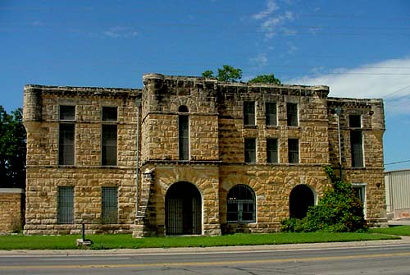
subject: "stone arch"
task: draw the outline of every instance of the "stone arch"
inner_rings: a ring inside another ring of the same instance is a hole
[[[182,105],[186,105],[189,110],[189,111],[194,113],[198,111],[198,109],[197,102],[191,98],[186,96],[177,96],[179,97],[172,98],[170,104],[170,111],[173,112],[178,112],[178,108]]]
[[[290,193],[289,198],[289,213],[291,218],[301,219],[305,217],[307,213],[309,207],[315,205],[315,193],[309,185],[301,184],[294,187]]]
[[[171,185],[166,192],[165,201],[165,209],[166,235],[178,235],[201,234],[202,230],[202,198],[201,194],[196,186],[189,182],[183,181],[181,182],[177,182]]]

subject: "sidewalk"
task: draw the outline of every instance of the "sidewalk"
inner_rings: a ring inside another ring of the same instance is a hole
[[[25,255],[30,256],[54,256],[58,257],[65,256],[111,256],[120,255],[127,256],[147,255],[170,254],[184,254],[229,253],[247,253],[268,251],[305,250],[330,249],[336,249],[362,247],[390,246],[401,245],[410,245],[410,236],[402,236],[400,240],[361,241],[349,242],[340,242],[297,244],[267,245],[245,246],[233,246],[211,247],[206,247],[202,248],[198,247],[168,248],[153,248],[131,249],[90,250],[35,250],[12,250],[8,251],[4,250],[0,250],[0,257],[6,257],[15,256],[24,257]]]

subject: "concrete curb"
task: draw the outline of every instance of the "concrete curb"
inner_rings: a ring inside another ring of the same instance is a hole
[[[17,256],[21,257],[28,256],[53,256],[57,257],[66,256],[108,256],[125,255],[132,256],[153,254],[151,255],[166,254],[184,254],[229,253],[252,253],[268,251],[305,250],[330,249],[355,248],[372,247],[389,246],[410,245],[410,236],[402,236],[400,240],[388,240],[341,242],[317,243],[291,244],[269,245],[237,246],[204,247],[159,248],[124,249],[96,250],[12,250],[0,250],[0,257],[4,257]]]

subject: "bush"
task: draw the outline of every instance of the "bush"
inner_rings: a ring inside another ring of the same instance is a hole
[[[363,214],[363,207],[360,199],[355,196],[352,185],[336,178],[330,167],[325,167],[328,174],[332,181],[332,188],[326,190],[316,206],[310,207],[305,218],[297,220],[293,218],[282,221],[282,226],[280,230],[290,232],[311,232],[316,231],[339,232],[352,232],[363,231],[367,229]]]

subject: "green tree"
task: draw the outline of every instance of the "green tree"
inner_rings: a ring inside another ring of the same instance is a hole
[[[333,171],[330,167],[325,167],[326,170],[332,182],[332,188],[326,190],[316,206],[310,207],[305,218],[298,220],[293,218],[282,221],[282,231],[294,231],[298,232],[302,231],[306,232],[319,231],[342,232],[353,232],[363,230],[367,228],[363,213],[363,207],[359,198],[355,196],[352,185],[342,181],[336,177]]]
[[[281,81],[272,74],[262,74],[264,75],[259,75],[256,77],[248,81],[250,83],[261,83],[272,84],[276,84],[280,85],[281,83]]]
[[[26,133],[22,121],[22,108],[17,109],[10,114],[7,113],[1,105],[0,107],[0,187],[15,187],[24,188],[25,184],[25,172],[26,150]]]
[[[233,66],[227,65],[223,65],[223,67],[222,68],[218,68],[218,73],[216,77],[219,81],[228,82],[235,82],[241,79],[242,77],[242,70],[238,68],[234,68]],[[215,77],[214,74],[212,70],[207,70],[202,73],[203,78],[204,77],[208,77],[206,78]]]

